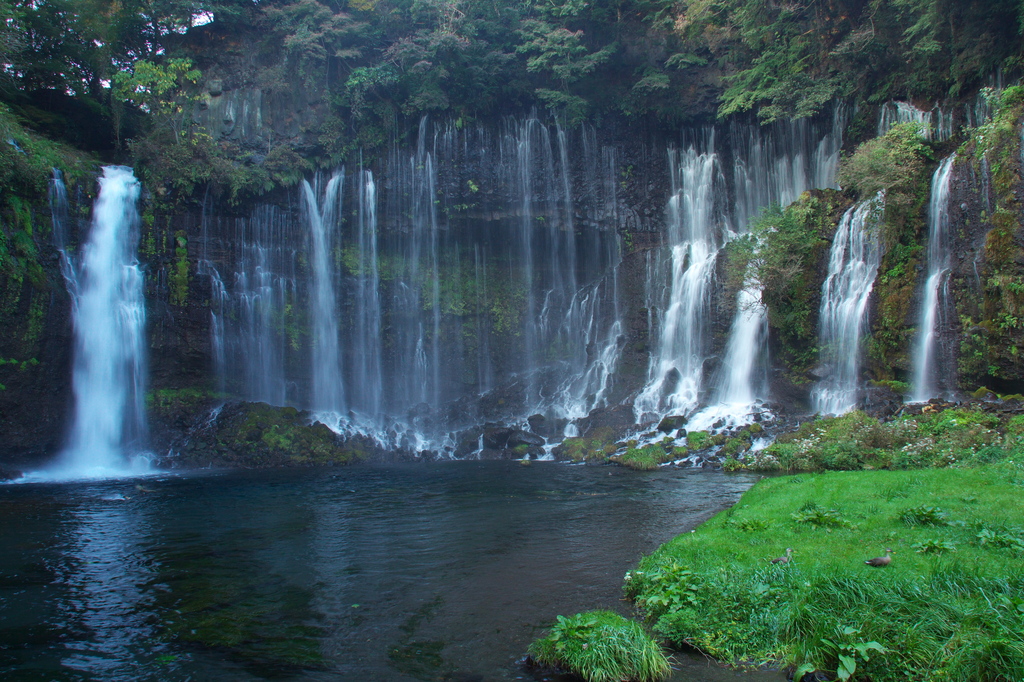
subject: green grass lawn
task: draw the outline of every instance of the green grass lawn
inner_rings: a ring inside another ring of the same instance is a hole
[[[975,468],[898,471],[847,471],[766,478],[745,494],[737,504],[696,529],[663,545],[626,576],[625,588],[660,635],[674,645],[692,645],[722,660],[751,665],[773,662],[836,671],[842,679],[881,680],[1002,680],[1020,682],[1024,677],[1024,466],[1009,460]],[[864,560],[882,555],[886,547],[895,550],[891,564],[880,569],[866,566]],[[794,549],[789,564],[774,565],[769,562],[789,548]]]

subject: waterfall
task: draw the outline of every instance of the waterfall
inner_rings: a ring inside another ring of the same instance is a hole
[[[377,195],[373,172],[362,169],[357,176],[356,192],[358,197],[355,242],[357,250],[355,260],[355,313],[351,333],[350,350],[352,354],[353,374],[351,389],[351,407],[368,423],[379,429],[383,412],[383,380],[381,324],[382,319],[378,251]]]
[[[831,248],[828,275],[823,285],[819,316],[820,358],[825,372],[823,380],[811,391],[812,407],[815,412],[830,415],[839,415],[856,408],[860,388],[861,338],[869,299],[881,260],[878,230],[878,220],[884,201],[884,195],[880,193],[875,198],[864,201],[846,211],[835,234]]]
[[[51,180],[48,189],[48,198],[51,211],[52,233],[52,244],[59,253],[63,254],[66,250],[68,210],[68,201],[66,187],[63,181],[63,175],[59,169],[53,167]]]
[[[708,131],[702,145],[689,146],[684,152],[670,151],[669,162],[672,191],[667,207],[668,237],[670,252],[670,286],[661,326],[657,352],[651,355],[647,383],[634,402],[634,412],[638,422],[650,421],[666,414],[687,414],[698,406],[703,385],[703,367],[708,353],[706,332],[710,292],[718,252],[727,237],[728,223],[720,201],[724,194],[724,179],[714,147],[714,134]]]
[[[401,271],[393,282],[391,328],[395,349],[389,370],[398,385],[390,402],[397,411],[423,404],[437,406],[445,394],[442,380],[441,341],[442,306],[441,299],[441,226],[438,213],[437,179],[435,143],[427,118],[422,117],[415,152],[407,155],[395,147],[389,166],[389,184],[396,191],[390,192],[388,210],[395,222],[388,249],[401,263]]]
[[[303,212],[310,231],[312,283],[311,307],[312,341],[312,408],[314,412],[333,416],[327,418],[334,422],[343,411],[345,398],[341,374],[338,337],[339,333],[333,260],[333,250],[338,218],[342,208],[340,190],[344,180],[344,171],[332,175],[323,192],[322,200],[318,202],[318,192],[307,180],[301,182],[301,195]]]
[[[554,397],[547,410],[556,416],[571,421],[587,416],[593,409],[607,405],[608,391],[620,358],[623,327],[619,305],[618,289],[619,269],[617,265],[608,276],[595,285],[581,288],[573,298],[559,329],[562,345],[571,349],[567,356],[563,382],[554,390]],[[611,320],[611,324],[605,328],[606,320]]]
[[[733,222],[739,234],[747,233],[760,211],[770,205],[786,206],[799,198],[802,193],[810,189],[834,187],[847,111],[842,105],[836,105],[830,120],[823,125],[803,119],[776,124],[767,128],[733,123],[731,130],[735,195]],[[688,420],[693,429],[730,428],[749,423],[765,411],[764,404],[768,394],[767,369],[767,311],[761,300],[761,285],[749,272],[737,296],[736,311],[722,363],[717,373],[712,402]]]
[[[238,320],[237,333],[230,336],[232,361],[226,364],[229,380],[242,380],[236,388],[245,399],[277,405],[288,404],[289,383],[286,377],[287,357],[299,332],[294,315],[297,285],[296,264],[299,235],[284,213],[272,206],[259,206],[248,220],[240,219],[235,222],[238,267],[234,275],[231,307],[225,311],[224,319],[230,317]]]
[[[487,422],[522,424],[535,412],[556,420],[573,420],[608,402],[624,336],[619,297],[618,188],[621,176],[614,148],[600,145],[593,127],[570,129],[532,117],[508,119],[499,127],[435,125],[423,118],[412,145],[395,143],[379,169],[365,169],[323,185],[312,179],[300,188],[297,207],[259,206],[249,218],[222,219],[223,242],[212,240],[200,266],[211,282],[211,338],[214,356],[226,391],[244,399],[309,408],[330,427],[345,434],[365,434],[384,446],[443,452],[453,449],[462,430]]]
[[[136,207],[140,186],[131,169],[123,167],[104,167],[89,236],[77,261],[68,268],[72,294],[75,346],[72,381],[75,404],[73,423],[68,445],[52,474],[62,478],[102,477],[126,473],[145,445],[146,431],[144,404],[145,376],[145,305],[143,295],[143,274],[136,259],[139,219]]]
[[[525,289],[525,318],[534,322],[523,326],[523,339],[525,403],[529,411],[540,411],[545,403],[542,372],[546,368],[545,354],[559,319],[577,290],[575,257],[576,253],[566,136],[561,126],[555,125],[555,141],[553,145],[550,129],[534,116],[521,121],[509,122],[502,138],[500,164],[518,208],[518,253],[522,269],[521,280]]]
[[[947,122],[948,117],[942,114],[941,110],[937,108],[939,115],[939,121],[938,132],[933,125],[933,112],[920,110],[908,102],[900,101],[891,101],[883,105],[879,112],[879,120],[877,128],[877,137],[885,135],[894,125],[905,123],[918,123],[922,129],[922,136],[930,140],[939,132],[939,140],[948,139],[948,137],[942,139],[941,134],[952,133],[951,121]]]
[[[948,312],[948,281],[951,263],[949,200],[950,186],[955,158],[955,153],[942,161],[932,177],[928,217],[929,237],[927,253],[927,277],[923,291],[924,295],[912,362],[911,402],[924,402],[943,393],[948,394],[954,388],[949,378],[952,358],[938,358],[937,343],[940,329]]]

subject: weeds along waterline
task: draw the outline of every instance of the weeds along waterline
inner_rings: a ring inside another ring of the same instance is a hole
[[[669,664],[658,643],[649,636],[640,624],[609,611],[589,611],[569,617],[559,616],[547,636],[534,642],[530,648],[530,654],[539,664],[567,669],[590,682],[617,682],[624,680],[639,682],[654,682],[666,678],[670,671]]]
[[[1024,676],[1024,543],[1019,501],[1024,490],[1024,471],[1019,463],[1009,460],[973,468],[900,471],[831,472],[764,479],[731,507],[695,530],[666,543],[626,576],[625,589],[656,632],[674,646],[694,646],[718,659],[740,665],[779,664],[834,671],[842,678],[869,680],[1021,680]],[[881,555],[888,548],[894,549],[892,564],[878,569],[864,564],[864,560]],[[789,546],[794,550],[789,564],[769,563]]]

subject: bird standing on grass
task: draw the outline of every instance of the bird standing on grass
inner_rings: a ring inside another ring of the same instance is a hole
[[[791,548],[786,548],[785,555],[772,559],[771,562],[773,564],[780,564],[784,565],[789,563],[793,549]]]
[[[865,561],[864,563],[873,567],[883,567],[889,565],[891,561],[891,557],[890,555],[894,551],[887,548],[885,551],[885,555],[881,557],[876,557]]]

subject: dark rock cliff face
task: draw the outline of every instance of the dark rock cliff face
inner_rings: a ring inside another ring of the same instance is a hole
[[[43,246],[35,257],[25,254],[20,261],[9,262],[0,274],[1,303],[0,322],[4,332],[0,336],[0,382],[5,388],[0,393],[0,462],[16,466],[54,451],[62,444],[70,412],[71,356],[73,347],[70,314],[71,306],[58,265],[57,253]],[[44,207],[38,207],[30,213],[35,235],[48,235],[50,218]],[[26,265],[39,267],[32,272],[26,272]]]

